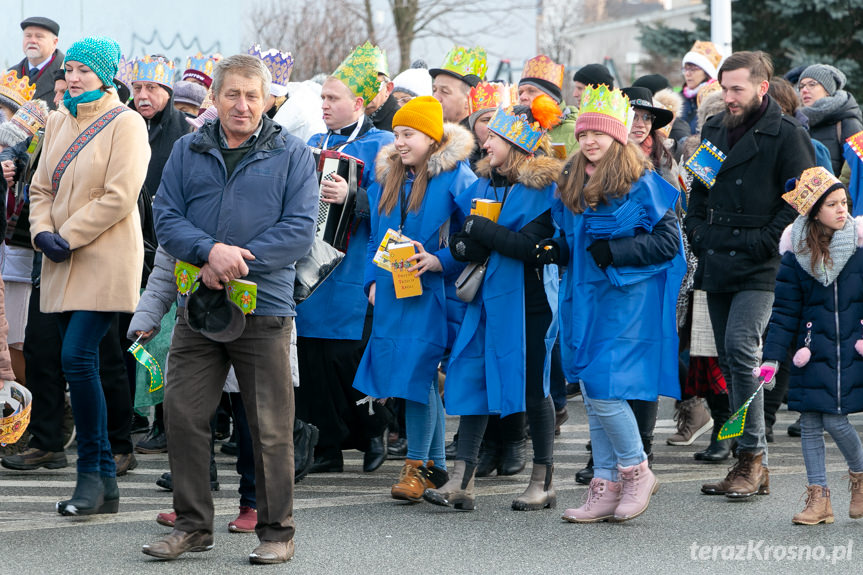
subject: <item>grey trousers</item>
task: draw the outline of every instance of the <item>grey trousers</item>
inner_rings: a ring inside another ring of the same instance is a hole
[[[738,409],[758,387],[759,383],[752,373],[753,369],[759,366],[761,341],[771,314],[774,297],[774,292],[757,290],[746,290],[732,293],[708,293],[707,298],[708,309],[714,332],[720,368],[727,383],[730,405],[732,413]],[[750,404],[746,417],[743,434],[738,440],[738,450],[750,453],[763,452],[762,464],[767,467],[768,459],[764,417],[764,393],[762,390]]]
[[[254,457],[258,519],[256,533],[261,541],[287,541],[293,538],[295,530],[293,518],[294,457],[293,434],[294,410],[293,386],[290,363],[291,317],[247,316],[245,330],[239,339],[229,343],[215,342],[190,329],[182,316],[178,317],[168,359],[170,382],[165,389],[164,408],[170,466],[173,480],[173,504],[177,516],[175,528],[187,532],[198,531],[213,532],[214,509],[209,484],[210,440],[210,421],[218,405],[229,367],[234,366],[251,433]]]

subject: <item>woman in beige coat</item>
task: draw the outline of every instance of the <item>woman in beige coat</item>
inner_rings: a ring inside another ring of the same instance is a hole
[[[31,186],[30,223],[34,247],[43,253],[40,307],[45,313],[58,313],[62,339],[62,365],[70,390],[78,444],[77,482],[72,499],[57,502],[57,511],[64,515],[83,515],[118,512],[119,498],[114,463],[107,434],[107,411],[98,371],[98,346],[108,329],[115,312],[133,312],[137,303],[143,263],[143,244],[137,201],[146,173],[150,155],[147,132],[143,118],[121,105],[112,84],[120,56],[119,44],[107,37],[89,37],[74,43],[67,52],[64,64],[68,89],[59,110],[48,117],[41,160]]]

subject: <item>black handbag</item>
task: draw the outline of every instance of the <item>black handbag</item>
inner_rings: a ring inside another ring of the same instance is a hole
[[[457,297],[468,304],[474,300],[479,288],[482,284],[488,263],[488,258],[484,262],[480,263],[475,262],[468,264],[456,280],[455,283]]]
[[[319,238],[315,238],[309,253],[295,263],[296,273],[294,284],[294,300],[297,305],[308,298],[330,275],[344,258],[345,254]]]

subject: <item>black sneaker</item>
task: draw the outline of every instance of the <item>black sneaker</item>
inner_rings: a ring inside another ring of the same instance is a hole
[[[159,479],[156,480],[156,485],[169,491],[173,490],[172,478],[170,472],[164,472]],[[210,485],[211,491],[219,491],[220,485],[215,474],[215,468],[211,466]]]
[[[0,465],[8,469],[24,471],[37,469],[43,467],[47,469],[58,469],[67,467],[68,463],[65,452],[50,452],[31,447],[18,454],[4,457],[0,461]]]
[[[143,454],[158,454],[167,452],[167,440],[166,435],[159,424],[154,424],[150,431],[135,447],[134,451]]]

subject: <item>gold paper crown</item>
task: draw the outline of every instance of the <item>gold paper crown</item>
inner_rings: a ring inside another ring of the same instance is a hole
[[[4,96],[15,104],[16,108],[31,100],[35,92],[36,86],[30,83],[29,79],[26,75],[19,78],[16,70],[8,70],[0,79],[0,96]]]
[[[825,168],[821,166],[817,166],[806,169],[794,183],[794,188],[782,195],[783,199],[798,211],[802,215],[807,215],[815,203],[826,193],[843,186],[842,182]]]
[[[156,83],[167,87],[173,89],[173,78],[174,66],[173,61],[160,57],[145,56],[142,58],[136,59],[133,68],[131,82],[139,81]]]
[[[556,63],[552,59],[545,55],[539,55],[526,62],[523,70],[521,79],[537,79],[546,81],[556,86],[557,88],[562,89],[564,78],[564,66]]]
[[[194,56],[188,57],[186,63],[186,71],[192,70],[200,72],[211,78],[212,79],[215,61],[212,57],[205,57],[200,51]]]
[[[708,60],[715,68],[718,67],[722,57],[715,45],[709,41],[696,41],[693,45],[689,52],[702,56]]]
[[[368,41],[362,45],[355,48],[331,75],[343,82],[355,96],[362,97],[366,104],[370,103],[380,91],[381,82],[378,78],[378,73],[384,73],[380,69],[382,50]]]
[[[619,90],[612,89],[603,84],[596,87],[588,84],[583,93],[579,110],[579,115],[590,113],[606,115],[628,126],[629,104],[629,98]]]
[[[7,381],[4,385],[3,395],[16,402],[18,406],[10,416],[6,417],[2,417],[5,405],[13,406],[4,401],[0,404],[0,446],[17,442],[21,437],[26,429],[30,421],[32,405],[32,396],[31,392],[21,385],[15,382]]]

